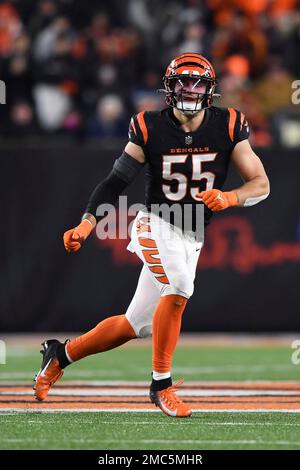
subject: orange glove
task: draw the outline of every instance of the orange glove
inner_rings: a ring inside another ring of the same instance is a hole
[[[78,226],[65,232],[63,238],[66,251],[71,252],[75,252],[80,249],[82,244],[90,234],[93,229],[93,225],[85,218]]]
[[[223,192],[217,189],[210,189],[212,190],[203,191],[197,194],[197,197],[202,198],[203,203],[210,209],[213,211],[220,211],[228,208],[229,207],[238,205],[238,199],[237,194],[233,191],[227,192]]]

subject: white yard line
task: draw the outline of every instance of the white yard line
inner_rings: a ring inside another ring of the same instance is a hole
[[[256,422],[247,423],[245,422],[224,422],[220,423],[216,422],[201,421],[201,425],[210,426],[217,426],[215,427],[224,426],[248,426],[255,427],[259,426],[264,427],[264,426],[281,427],[300,427],[300,423],[292,423]],[[155,426],[153,427],[161,426],[165,427],[167,422],[133,421],[126,421],[124,420],[116,421],[115,418],[111,421],[105,421],[101,420],[100,423],[102,425],[107,425],[116,426],[116,424],[124,425],[128,425]],[[168,420],[168,426],[183,426],[182,421],[178,420]],[[37,425],[44,424],[44,421],[33,420],[29,420],[24,418],[24,423]],[[184,426],[192,425],[194,426],[195,424],[192,419],[184,421]],[[56,425],[58,421],[54,420],[50,422],[48,418],[47,422],[47,426],[52,424]],[[7,416],[15,416],[15,413],[0,413],[0,415]],[[90,424],[90,421],[83,421],[81,418],[78,422],[81,424]],[[71,422],[76,423],[76,418]],[[21,420],[19,417],[18,424]]]
[[[6,412],[11,413],[74,413],[95,412],[100,413],[109,412],[131,413],[153,413],[162,412],[158,409],[137,409],[133,410],[132,408],[93,408],[77,409],[73,408],[69,409],[65,408],[58,408],[54,409],[50,408],[42,408],[38,407],[32,408],[15,408],[11,407],[7,408],[2,408],[0,409],[3,414]],[[300,409],[275,409],[244,409],[240,410],[234,409],[213,409],[197,410],[193,410],[193,413],[261,413],[300,413]]]
[[[279,445],[287,446],[285,445],[300,447],[300,441],[277,440],[271,441],[249,439],[237,440],[228,440],[194,439],[147,439],[136,439],[137,442],[141,444],[199,444],[226,444],[226,445],[230,444],[255,445]],[[116,443],[119,447],[121,443],[122,444],[132,444],[132,440],[116,439],[101,439],[101,444],[106,443]],[[87,438],[83,439],[73,438],[68,437],[68,442],[74,442],[78,443],[82,442],[87,443],[94,443],[97,439],[91,439]],[[32,442],[32,438],[23,439],[19,438],[5,438],[1,438],[1,442],[23,442],[30,439]],[[49,440],[45,438],[37,438],[36,441],[39,442],[49,442]]]
[[[185,389],[177,391],[179,396],[192,397],[242,397],[253,396],[257,397],[264,396],[300,396],[300,391],[294,391],[278,390],[274,391],[270,390],[243,390],[245,389],[237,390],[217,390],[211,389],[201,390]],[[49,396],[86,397],[108,397],[112,396],[117,397],[148,397],[150,388],[137,390],[129,389],[60,389],[50,390]],[[13,391],[15,390],[3,391],[0,390],[0,396],[33,396],[33,391],[31,389],[24,391]]]
[[[291,445],[300,446],[300,441],[276,440],[272,441],[256,440],[245,440],[221,440],[199,439],[195,440],[191,439],[177,439],[179,440],[171,439],[138,439],[138,443],[149,444],[155,443],[162,444],[248,444],[252,445],[256,444],[279,445]],[[101,438],[101,442],[110,443],[132,443],[132,440],[102,439]],[[93,442],[93,440],[90,441]]]
[[[224,388],[241,384],[246,387],[255,385],[268,387],[273,386],[279,386],[282,384],[289,386],[300,388],[300,382],[295,380],[263,380],[257,379],[255,380],[229,380],[225,381],[219,380],[209,380],[197,381],[189,380],[184,382],[183,388],[187,388],[190,386],[196,387],[211,386],[224,387]],[[139,381],[117,380],[66,380],[64,378],[54,386],[57,388],[61,388],[73,386],[79,387],[103,387],[107,386],[107,388],[116,387],[136,387],[136,386],[148,388],[151,381]],[[29,386],[33,381],[29,379],[28,381],[11,380],[0,380],[0,388],[7,386]],[[2,379],[3,374],[0,374],[0,379]],[[26,378],[28,379],[28,374],[26,374]],[[6,374],[10,376],[11,378],[11,374]]]

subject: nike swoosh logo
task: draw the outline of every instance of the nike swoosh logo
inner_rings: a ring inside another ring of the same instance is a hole
[[[40,374],[41,376],[45,376],[45,372],[50,363],[52,359],[49,359],[48,363],[46,365],[43,369]]]
[[[171,416],[174,416],[174,418],[177,414],[177,410],[173,411],[169,409],[163,404],[161,400],[160,401],[161,406],[165,412]]]

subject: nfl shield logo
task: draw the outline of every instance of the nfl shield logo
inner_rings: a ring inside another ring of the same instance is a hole
[[[185,141],[186,145],[191,145],[193,140],[192,136],[188,135],[189,136],[185,136]]]

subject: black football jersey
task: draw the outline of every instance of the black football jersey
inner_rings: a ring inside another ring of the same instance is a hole
[[[226,108],[210,107],[205,110],[205,117],[197,131],[187,132],[180,128],[180,124],[173,112],[173,108],[167,108],[160,111],[142,112],[132,117],[129,128],[129,137],[130,141],[142,147],[144,151],[147,165],[146,172],[145,205],[151,211],[151,204],[190,204],[194,207],[201,202],[195,197],[198,192],[214,188],[221,189],[226,178],[231,153],[235,145],[249,136],[249,129],[247,121],[243,113],[232,108]],[[207,225],[213,212],[205,206],[204,211],[205,225]]]

